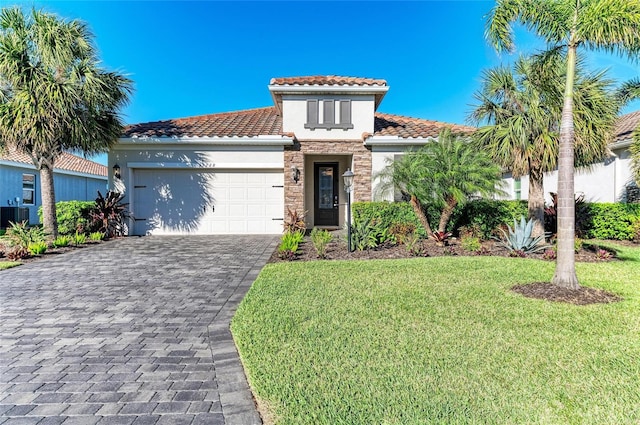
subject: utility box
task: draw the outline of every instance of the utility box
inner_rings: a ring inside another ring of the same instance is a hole
[[[29,220],[29,209],[25,207],[0,207],[0,228],[5,228],[9,227],[9,222],[19,223],[20,222]]]

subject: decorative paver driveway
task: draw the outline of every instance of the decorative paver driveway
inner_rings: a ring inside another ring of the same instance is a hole
[[[236,308],[276,245],[278,238],[267,236],[213,236],[183,237],[168,236],[121,239],[59,255],[0,272],[0,424],[249,424],[260,423],[229,329],[229,322]]]

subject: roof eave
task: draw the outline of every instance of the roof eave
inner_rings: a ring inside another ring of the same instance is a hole
[[[274,135],[260,135],[258,136],[248,136],[194,137],[165,137],[137,136],[121,138],[118,141],[119,144],[128,145],[144,145],[148,144],[153,145],[190,144],[213,145],[229,145],[252,146],[288,146],[293,145],[294,139],[288,136]]]
[[[375,99],[375,109],[377,109],[389,89],[389,86],[359,86],[337,85],[269,85],[268,87],[274,101],[274,103],[280,114],[282,113],[282,94],[310,95],[327,94],[325,93],[336,94],[340,94],[344,95],[351,94],[361,95],[366,94],[374,95]]]
[[[428,143],[433,141],[437,141],[437,138],[432,137],[404,138],[397,136],[374,136],[365,137],[364,142],[364,146],[401,146],[424,145]]]

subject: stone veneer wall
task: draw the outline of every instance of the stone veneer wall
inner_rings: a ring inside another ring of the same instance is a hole
[[[352,171],[356,174],[354,181],[354,187],[352,201],[371,201],[371,178],[372,166],[371,151],[363,145],[362,140],[322,141],[307,141],[303,140],[295,142],[293,146],[286,146],[284,151],[285,193],[285,217],[287,217],[287,207],[293,210],[304,211],[304,196],[305,178],[304,159],[305,155],[352,155],[353,167]],[[300,171],[300,180],[296,184],[291,177],[291,168],[295,165]]]

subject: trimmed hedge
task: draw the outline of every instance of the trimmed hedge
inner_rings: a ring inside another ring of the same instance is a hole
[[[89,212],[91,208],[95,206],[95,202],[91,201],[61,201],[56,203],[56,214],[58,225],[58,233],[61,235],[72,235],[78,230],[83,231],[81,232],[89,231]],[[40,206],[38,210],[38,214],[41,222],[42,222],[42,207]]]
[[[528,215],[527,201],[495,200],[482,199],[469,202],[455,209],[447,230],[456,234],[461,226],[476,226],[481,230],[483,239],[489,239],[495,229],[505,224],[513,225],[513,220]],[[586,238],[626,240],[632,240],[634,236],[634,223],[640,222],[640,204],[608,203],[586,203],[587,211],[583,231]],[[407,222],[415,224],[420,236],[425,237],[426,233],[417,218],[410,204],[406,202],[357,202],[353,204],[354,225],[367,220],[374,220],[381,225],[388,228],[395,223]],[[439,219],[439,211],[429,210],[425,211],[434,230]]]
[[[604,239],[629,240],[634,239],[634,224],[640,220],[640,204],[610,203],[587,203],[587,217],[584,230],[587,238]]]

